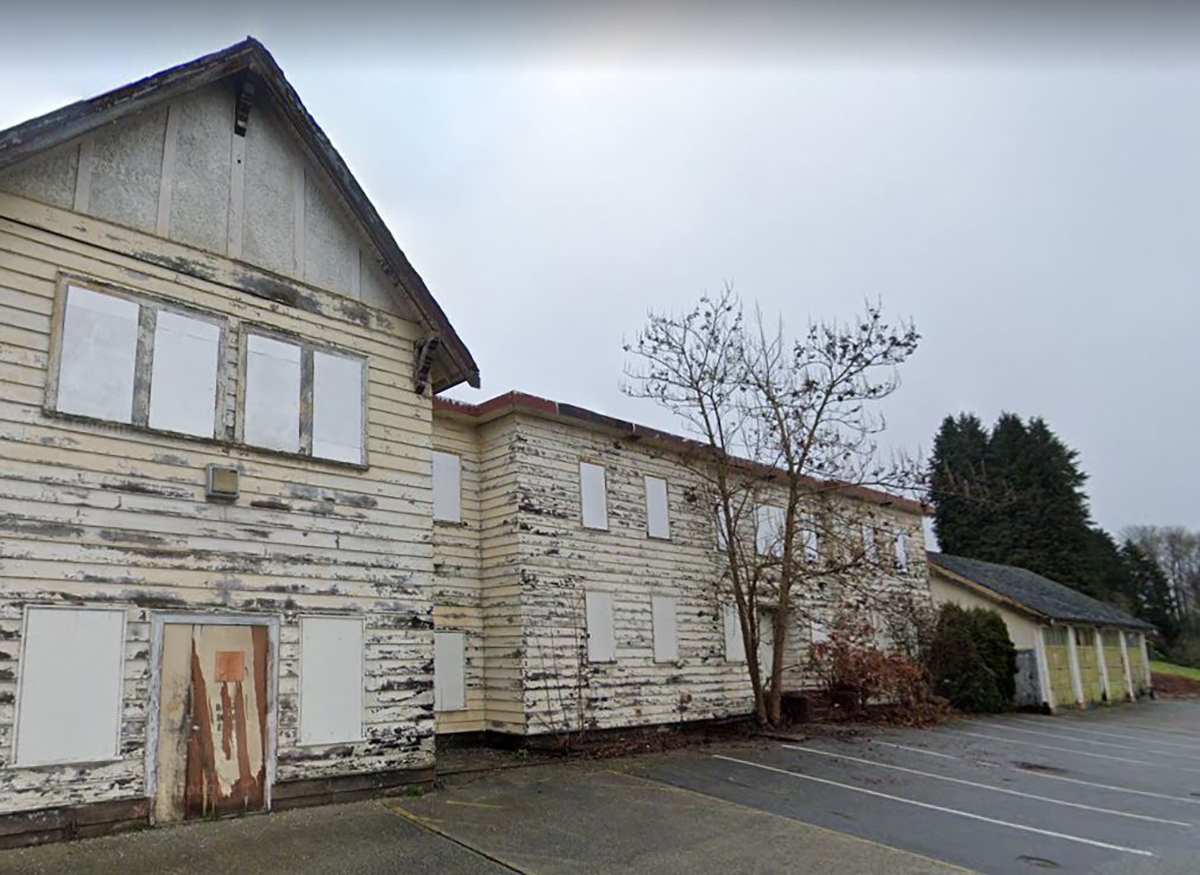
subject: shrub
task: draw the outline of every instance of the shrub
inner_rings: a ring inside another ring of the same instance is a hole
[[[925,667],[901,653],[884,651],[876,644],[876,629],[848,613],[835,619],[827,641],[812,645],[809,655],[809,666],[833,702],[848,705],[842,717],[865,717],[905,725],[922,725],[938,721],[946,715],[946,702],[932,694]]]
[[[940,611],[934,633],[925,656],[934,692],[946,698],[958,710],[970,713],[984,713],[1004,710],[1011,706],[1016,692],[1016,651],[1003,620],[997,612],[981,608],[964,609],[956,605],[946,603]]]

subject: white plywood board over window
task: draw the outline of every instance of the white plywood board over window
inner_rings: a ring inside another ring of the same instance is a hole
[[[140,308],[138,303],[71,285],[67,291],[60,355],[56,407],[63,412],[131,424],[132,418]]]
[[[605,468],[592,463],[582,462],[580,466],[580,479],[583,527],[604,530],[608,528],[606,484]]]
[[[16,763],[23,766],[110,760],[117,757],[121,710],[124,645],[124,611],[112,610],[47,608],[34,607],[27,610],[23,633],[17,713]]]
[[[588,590],[585,595],[588,654],[588,662],[599,663],[616,661],[616,649],[612,593]]]
[[[258,335],[250,334],[247,341],[246,384],[244,395],[244,439],[246,443],[264,448],[298,453],[300,443],[301,348],[297,345]]]
[[[656,662],[675,662],[678,658],[677,625],[677,600],[672,596],[652,596],[652,610],[654,657]]]
[[[458,523],[462,520],[461,505],[461,461],[459,456],[441,452],[433,452],[433,486],[434,520]]]
[[[361,740],[363,733],[363,623],[358,618],[304,617],[301,621],[300,695],[300,743],[308,745],[335,743]]]
[[[746,655],[744,639],[738,611],[736,605],[725,605],[723,611],[724,640],[726,662],[741,663],[746,661]]]
[[[436,631],[435,636],[434,669],[435,673],[435,711],[452,711],[466,709],[465,678],[465,658],[464,633],[455,631]]]
[[[670,539],[670,523],[669,519],[667,482],[660,478],[646,476],[645,484],[648,536],[652,538]]]
[[[767,505],[761,505],[756,508],[756,542],[758,554],[766,556],[773,555],[778,555],[781,550],[784,532],[785,512],[784,508]]]
[[[360,360],[318,351],[313,353],[313,455],[317,457],[358,464],[363,462],[363,418],[364,364]]]
[[[221,333],[220,328],[213,323],[162,310],[157,315],[154,338],[149,417],[149,426],[201,437],[214,437],[218,361]]]

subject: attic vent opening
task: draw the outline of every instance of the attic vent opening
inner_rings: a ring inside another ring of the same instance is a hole
[[[238,137],[245,137],[250,113],[254,101],[255,89],[254,83],[248,75],[244,75],[239,79],[235,109],[234,132]]]

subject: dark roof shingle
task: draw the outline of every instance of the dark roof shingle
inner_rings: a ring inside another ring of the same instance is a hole
[[[1118,608],[1098,600],[1026,569],[930,551],[928,555],[929,562],[935,567],[963,578],[1053,620],[1153,630],[1153,625],[1141,620]]]

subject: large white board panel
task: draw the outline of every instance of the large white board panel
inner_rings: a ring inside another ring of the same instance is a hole
[[[300,744],[325,744],[360,740],[363,735],[363,623],[357,618],[305,617],[301,619],[300,700]]]
[[[66,306],[61,344],[57,397],[57,410],[123,423],[132,422],[132,414],[140,306],[136,303],[111,295],[73,286],[67,289]]]
[[[117,610],[30,608],[26,616],[21,657],[16,760],[19,765],[28,766],[55,763],[100,761],[117,758],[120,721],[124,647],[124,612]]]
[[[454,631],[436,631],[435,636],[434,668],[435,672],[435,711],[450,711],[461,710],[466,707],[465,686],[465,654],[463,633]]]
[[[157,315],[154,340],[149,417],[149,426],[202,437],[214,437],[217,374],[221,332],[218,326],[209,322],[161,310]]]

